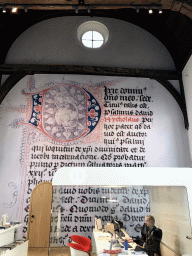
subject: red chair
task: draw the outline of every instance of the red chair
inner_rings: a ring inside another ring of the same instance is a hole
[[[88,238],[82,236],[76,235],[72,235],[71,238],[73,242],[74,243],[68,243],[68,247],[69,245],[71,252],[71,256],[72,254],[75,255],[80,255],[80,250],[82,255],[83,256],[88,254],[90,256],[91,246],[91,240]]]

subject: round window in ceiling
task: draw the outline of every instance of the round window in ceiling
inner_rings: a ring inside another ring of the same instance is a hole
[[[106,26],[99,22],[95,21],[88,21],[80,25],[77,31],[77,35],[78,39],[85,47],[92,48],[98,48],[100,47],[108,41],[109,36],[109,32]]]

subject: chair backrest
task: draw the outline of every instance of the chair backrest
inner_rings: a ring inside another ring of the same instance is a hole
[[[77,235],[72,235],[71,237],[72,243],[68,243],[68,246],[72,247],[72,248],[77,250],[86,252],[89,256],[90,256],[91,246],[91,240],[89,238]]]
[[[89,238],[77,235],[72,235],[71,237],[72,241],[76,242],[77,243],[90,248],[91,250],[91,240]]]

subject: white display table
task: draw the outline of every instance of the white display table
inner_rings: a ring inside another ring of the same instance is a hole
[[[15,229],[22,226],[22,224],[16,224],[18,225],[14,225],[6,229],[1,229],[0,232],[0,256],[27,256],[28,252],[28,241],[16,242],[14,240],[14,235]],[[12,244],[13,244],[14,242],[14,246],[8,246]]]
[[[108,249],[109,251],[110,245],[111,235],[109,233],[105,233],[98,231],[100,232],[96,231],[98,232],[93,231],[92,244],[92,249],[93,253],[96,253],[98,255],[103,252],[103,249]]]
[[[16,247],[15,247],[12,249],[11,250],[9,249],[6,250],[1,252],[0,250],[0,256],[27,256],[28,254],[28,241],[25,241],[27,242],[23,242],[22,244],[17,244]]]
[[[0,232],[0,247],[2,247],[3,246],[14,242],[14,235],[15,229],[16,229],[21,226],[23,225],[21,224],[17,224],[5,229],[1,229]]]

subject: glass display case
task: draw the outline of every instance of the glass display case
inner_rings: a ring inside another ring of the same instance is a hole
[[[71,186],[61,185],[53,185],[52,204],[50,236],[50,241],[49,256],[56,255],[67,249],[66,247],[71,241],[71,235],[79,235],[93,239],[93,232],[95,228],[95,220],[99,218],[101,225],[98,229],[105,229],[105,225],[109,223],[119,224],[119,227],[123,228],[131,237],[137,237],[140,231],[140,228],[144,223],[146,215],[150,214],[149,195],[148,190],[141,186],[87,186],[75,185]],[[118,225],[115,225],[115,229],[121,237],[120,229],[117,229]]]

